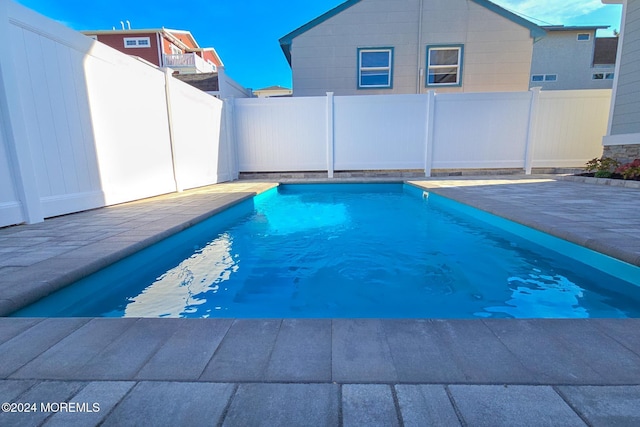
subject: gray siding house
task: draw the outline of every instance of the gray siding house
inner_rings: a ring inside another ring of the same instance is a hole
[[[546,36],[534,44],[531,71],[531,78],[529,87],[541,87],[545,90],[609,89],[613,86],[617,37],[605,38],[596,38],[596,30],[609,27],[603,26],[543,26],[542,28],[547,32]]]
[[[610,113],[608,133],[603,139],[604,155],[626,162],[640,157],[640,0],[601,0],[606,4],[623,4],[623,13],[612,99],[612,107]]]
[[[545,31],[536,25],[486,0],[349,0],[281,38],[280,44],[292,70],[294,96],[318,96],[330,92],[340,95],[371,94],[401,94],[422,93],[434,89],[440,92],[522,91],[529,88],[532,54],[534,41],[545,35]]]

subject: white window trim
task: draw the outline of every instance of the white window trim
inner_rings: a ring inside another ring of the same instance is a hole
[[[150,38],[151,37],[126,37],[123,39],[124,47],[127,48],[147,48],[151,47]],[[134,42],[134,44],[128,44],[128,42]]]
[[[360,48],[358,51],[358,89],[387,89],[392,88],[392,79],[393,57],[393,48]],[[389,64],[387,67],[366,67],[362,66],[362,53],[374,53],[376,52],[383,52],[388,54]],[[386,72],[388,77],[387,84],[379,85],[362,85],[362,71],[377,71]]]
[[[434,46],[427,46],[427,53],[426,51],[427,59],[426,82],[426,87],[434,87],[449,86],[458,87],[462,85],[462,65],[463,45],[436,45]],[[431,65],[430,61],[431,57],[430,52],[433,50],[458,50],[458,59],[456,65]],[[444,69],[445,68],[456,68],[456,83],[429,83],[430,70]]]
[[[578,41],[590,41],[591,39],[591,34],[589,33],[578,33],[576,39]],[[580,39],[580,36],[585,36],[586,34],[587,38],[585,39]]]

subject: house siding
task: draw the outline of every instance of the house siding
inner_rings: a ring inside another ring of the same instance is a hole
[[[640,133],[640,89],[640,0],[628,0],[621,59],[613,115],[610,135],[631,134]]]
[[[575,30],[577,31],[549,31],[546,36],[534,44],[531,71],[531,75],[557,74],[557,81],[536,82],[530,81],[529,87],[541,87],[545,90],[611,89],[613,85],[613,80],[594,80],[591,76],[595,73],[614,73],[615,64],[593,67],[593,59],[595,43],[595,31]],[[590,41],[578,41],[576,36],[580,33],[590,33]]]
[[[393,1],[363,0],[296,37],[291,46],[294,96],[316,96],[331,91],[339,95],[374,94],[398,94],[423,93],[430,89],[425,86],[426,45],[464,44],[463,72],[462,85],[458,87],[439,87],[437,92],[523,91],[528,89],[533,41],[529,30],[469,0],[424,0],[422,19],[422,33],[418,42],[420,0]],[[357,89],[357,48],[394,47],[393,89]]]
[[[102,43],[124,53],[139,57],[153,64],[160,66],[160,60],[158,56],[158,46],[156,33],[138,33],[136,34],[101,34],[97,35],[97,40]],[[150,37],[150,46],[143,48],[132,48],[128,49],[124,48],[124,38],[130,38],[133,37]]]

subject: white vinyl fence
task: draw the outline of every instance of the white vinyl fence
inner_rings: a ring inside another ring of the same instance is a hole
[[[325,97],[266,99],[235,99],[236,142],[240,172],[298,171],[328,171],[329,177],[336,171],[424,169],[426,176],[430,176],[432,169],[475,169],[520,168],[530,173],[532,168],[582,167],[587,160],[602,155],[602,138],[606,132],[611,90],[595,90],[542,92],[535,88],[529,92],[436,94],[432,92],[425,95],[334,96],[330,93]]]
[[[4,41],[0,46],[0,226],[25,222],[38,222],[47,217],[119,203],[233,179],[237,176],[234,151],[227,136],[231,134],[223,102],[173,78],[168,70],[163,70],[109,48],[11,1],[1,1],[0,6],[0,36]]]

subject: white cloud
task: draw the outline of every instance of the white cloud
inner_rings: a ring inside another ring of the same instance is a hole
[[[550,24],[562,24],[570,20],[587,14],[596,11],[604,6],[600,0],[497,0],[493,0],[493,2],[507,9],[528,17],[543,21]]]

